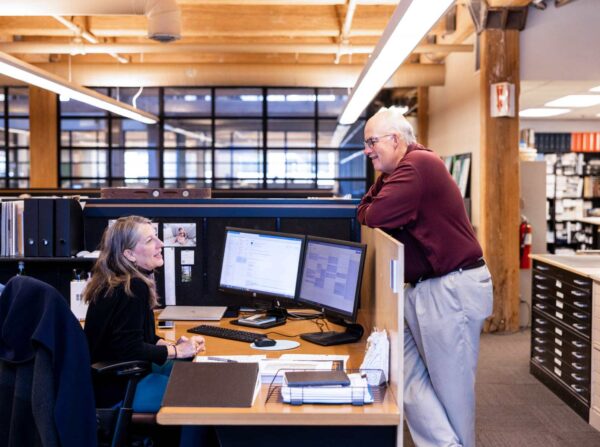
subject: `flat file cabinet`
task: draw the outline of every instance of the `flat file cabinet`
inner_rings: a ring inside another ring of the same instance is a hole
[[[592,375],[592,318],[594,281],[590,278],[539,260],[534,260],[532,274],[532,327],[530,372],[587,421],[589,422],[592,393],[591,379]]]

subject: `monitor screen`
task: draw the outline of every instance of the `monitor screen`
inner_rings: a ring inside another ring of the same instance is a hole
[[[294,299],[296,295],[297,283],[303,252],[304,236],[282,233],[226,227],[226,232],[219,288],[228,292],[247,293],[254,297],[267,296],[265,297]]]
[[[358,306],[359,296],[366,246],[358,243],[308,236],[307,241],[299,291],[298,302],[324,310],[326,314],[355,321]]]

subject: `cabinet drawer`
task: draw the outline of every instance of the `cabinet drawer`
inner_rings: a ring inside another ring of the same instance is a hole
[[[541,281],[545,284],[553,283],[548,278],[554,279],[554,286],[559,289],[563,287],[564,284],[586,291],[591,295],[593,281],[588,278],[558,267],[553,266],[536,260],[533,265],[532,278],[534,282]]]
[[[557,308],[554,302],[535,302],[532,307],[537,311],[542,312],[546,315],[563,324],[571,329],[576,331],[588,339],[591,337],[591,316],[589,313],[581,311],[575,311],[568,307],[561,308]]]

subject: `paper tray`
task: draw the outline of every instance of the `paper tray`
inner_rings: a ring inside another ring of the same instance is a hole
[[[322,388],[320,387],[290,387],[290,402],[285,402],[282,391],[283,385],[274,381],[270,384],[267,395],[266,403],[288,403],[292,405],[312,404],[331,405],[366,405],[372,403],[381,403],[383,401],[387,387],[382,370],[362,369],[351,369],[346,370],[347,374],[360,374],[366,377],[369,384],[366,388],[362,386],[358,387],[351,386],[347,387],[342,387],[345,391],[341,397],[334,398],[328,397],[323,398],[315,397],[313,392],[314,388]],[[282,374],[286,371],[282,370],[277,373]]]

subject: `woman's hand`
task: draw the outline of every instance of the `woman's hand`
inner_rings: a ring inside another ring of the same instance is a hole
[[[203,337],[199,336],[194,336],[190,339],[184,336],[180,337],[175,346],[176,354],[176,358],[188,358],[193,357],[199,352],[205,350],[205,341]]]

